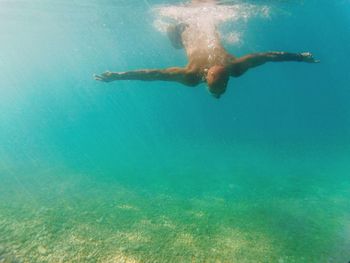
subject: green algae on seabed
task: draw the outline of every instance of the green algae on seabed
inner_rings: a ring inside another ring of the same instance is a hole
[[[349,237],[341,233],[349,230],[349,191],[350,183],[341,178],[327,176],[329,171],[314,171],[314,175],[302,176],[297,172],[293,174],[290,169],[279,169],[278,164],[266,163],[260,167],[231,167],[231,173],[223,174],[210,174],[201,168],[191,169],[190,174],[183,170],[171,175],[148,174],[149,178],[142,184],[135,183],[138,175],[128,174],[129,181],[111,177],[100,178],[86,174],[71,174],[67,171],[51,170],[47,173],[26,176],[23,183],[31,186],[27,190],[11,195],[17,184],[11,185],[9,175],[6,187],[1,186],[1,199],[5,201],[0,203],[0,243],[4,251],[21,262],[210,262],[337,262],[346,259],[346,247],[349,243]],[[184,186],[181,190],[177,188],[170,188],[168,183],[178,179]],[[269,167],[267,176],[261,174],[265,167]],[[300,172],[308,171],[306,166]]]

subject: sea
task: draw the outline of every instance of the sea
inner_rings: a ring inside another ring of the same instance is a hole
[[[350,0],[255,0],[219,1],[211,4],[169,0],[0,0],[0,263],[84,262],[142,263],[346,263],[350,261],[350,15]],[[231,78],[226,92],[219,100],[210,96],[204,83],[194,88],[163,81],[146,82],[131,80],[103,83],[95,80],[92,75],[110,71],[121,72],[140,69],[155,69],[187,65],[185,50],[173,48],[166,34],[167,25],[181,22],[214,24],[225,48],[237,57],[252,53],[272,51],[311,52],[321,63],[315,64],[293,62],[269,63],[249,71],[239,78]]]

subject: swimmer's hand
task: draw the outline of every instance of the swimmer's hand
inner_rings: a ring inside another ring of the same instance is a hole
[[[312,53],[308,52],[303,52],[305,53],[300,53],[301,57],[302,57],[302,61],[308,63],[320,63],[320,60],[316,60],[313,56]]]
[[[105,72],[99,75],[95,74],[93,75],[94,79],[99,81],[106,82],[110,82],[118,79],[119,74],[117,73],[112,72],[108,71]]]

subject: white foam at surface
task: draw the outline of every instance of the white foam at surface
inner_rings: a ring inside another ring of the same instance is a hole
[[[166,32],[168,25],[176,23],[185,23],[199,29],[209,37],[214,34],[219,25],[230,22],[237,23],[237,24],[246,23],[251,17],[259,17],[268,18],[270,14],[270,8],[267,6],[261,6],[237,2],[230,5],[217,5],[208,3],[192,5],[191,4],[174,6],[161,6],[155,7],[153,11],[155,12],[157,18],[154,22],[154,26],[161,32]],[[222,40],[229,44],[240,44],[243,32],[239,32],[238,25],[234,30],[224,35],[221,34]]]

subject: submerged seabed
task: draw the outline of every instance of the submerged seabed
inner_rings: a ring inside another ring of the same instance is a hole
[[[269,148],[215,146],[210,148],[188,151],[181,157],[176,157],[160,166],[151,168],[139,161],[140,167],[115,170],[113,175],[106,172],[80,173],[55,167],[37,172],[23,169],[15,172],[3,171],[6,175],[0,186],[0,244],[1,262],[345,262],[349,259],[350,231],[349,217],[350,193],[350,180],[345,180],[349,167],[342,154],[335,156],[320,155],[320,149],[303,152],[291,146],[272,151]],[[212,157],[208,153],[216,155],[215,163],[206,166]]]

